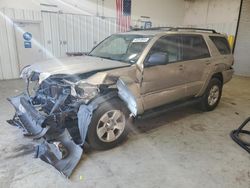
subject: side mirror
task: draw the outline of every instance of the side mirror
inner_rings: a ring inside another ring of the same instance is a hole
[[[151,54],[145,64],[145,67],[155,66],[158,65],[164,65],[168,63],[169,57],[168,59],[168,54],[166,53],[161,52],[157,52],[152,54]]]

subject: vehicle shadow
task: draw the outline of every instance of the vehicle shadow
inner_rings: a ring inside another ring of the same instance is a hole
[[[193,114],[198,114],[203,112],[200,110],[195,106],[187,106],[189,107],[184,107],[178,108],[174,110],[170,110],[170,111],[153,116],[149,118],[143,119],[136,119],[134,122],[133,128],[131,129],[131,133],[134,134],[138,134],[147,132],[160,127],[174,122],[184,118]],[[133,131],[133,129],[136,129],[136,131]]]
[[[163,126],[167,126],[167,125],[186,117],[195,114],[199,114],[203,112],[196,106],[191,105],[191,106],[182,107],[172,110],[170,110],[167,112],[155,115],[154,116],[143,119],[136,119],[131,123],[130,127],[129,136],[124,142],[126,142],[130,138],[137,135],[149,132],[155,129]],[[92,148],[86,142],[84,145],[84,152],[87,153],[98,152],[91,149]]]

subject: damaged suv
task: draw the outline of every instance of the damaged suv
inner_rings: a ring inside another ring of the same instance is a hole
[[[122,142],[127,136],[131,118],[142,115],[164,105],[175,105],[194,100],[199,102],[204,110],[211,111],[219,104],[223,85],[231,79],[233,74],[232,66],[234,61],[231,50],[225,35],[220,34],[212,30],[184,28],[153,28],[146,30],[139,30],[113,35],[104,40],[88,54],[83,56],[58,59],[53,59],[28,66],[22,70],[21,76],[27,83],[27,90],[20,95],[9,99],[16,111],[14,118],[8,122],[23,129],[26,136],[44,141],[36,149],[36,156],[53,166],[68,177],[71,173],[81,158],[85,141],[94,149],[110,149]]]

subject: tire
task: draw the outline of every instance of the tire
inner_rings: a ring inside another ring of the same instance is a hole
[[[123,142],[127,137],[130,123],[129,116],[129,111],[125,106],[121,100],[117,99],[112,99],[102,104],[95,110],[93,114],[91,123],[90,123],[87,135],[87,141],[91,148],[97,150],[107,150],[115,147]]]
[[[201,107],[203,111],[211,111],[215,109],[219,103],[221,98],[222,92],[222,83],[219,79],[215,78],[212,78],[209,83],[204,95],[203,95],[201,103]]]

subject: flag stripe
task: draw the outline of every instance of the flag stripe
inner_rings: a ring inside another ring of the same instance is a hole
[[[118,32],[124,32],[129,30],[130,29],[131,19],[131,0],[116,0],[116,7],[117,23],[117,28]]]

